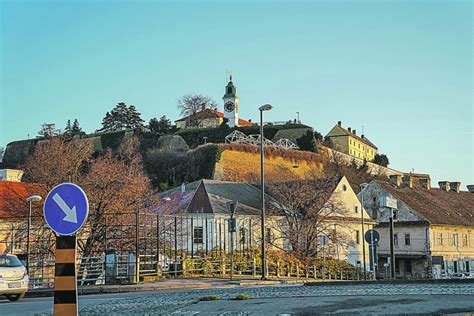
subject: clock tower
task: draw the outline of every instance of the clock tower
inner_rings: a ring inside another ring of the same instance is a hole
[[[229,127],[233,128],[238,126],[239,119],[238,118],[238,104],[239,100],[236,94],[236,88],[232,81],[232,75],[231,75],[228,83],[225,89],[225,93],[223,97],[224,107],[224,117],[228,119],[228,123]]]

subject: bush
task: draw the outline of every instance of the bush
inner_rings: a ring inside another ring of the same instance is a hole
[[[201,301],[210,301],[219,300],[219,297],[217,296],[206,296],[202,297],[198,300]]]
[[[238,295],[233,299],[236,300],[245,300],[250,299],[253,297],[247,294],[240,294]]]

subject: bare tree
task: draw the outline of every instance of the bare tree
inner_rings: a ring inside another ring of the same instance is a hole
[[[199,127],[202,122],[207,118],[204,111],[208,109],[217,107],[217,102],[208,96],[187,94],[178,99],[177,104],[178,109],[181,115],[187,118],[186,126],[193,127]]]
[[[34,154],[24,166],[25,178],[29,181],[42,184],[45,190],[43,194],[59,183],[67,181],[76,183],[82,187],[88,196],[90,208],[89,215],[85,228],[79,233],[78,244],[83,256],[87,257],[93,253],[99,253],[104,250],[105,232],[107,227],[115,224],[133,221],[129,216],[121,216],[124,212],[133,213],[139,208],[143,209],[152,203],[154,195],[148,179],[145,175],[142,166],[142,160],[138,150],[138,141],[135,137],[123,144],[117,153],[110,150],[95,158],[91,158],[92,152],[91,144],[82,140],[68,142],[61,138],[57,137],[44,144],[37,146]],[[109,221],[104,220],[106,215]]]
[[[338,177],[334,177],[324,179],[275,183],[269,186],[268,193],[278,201],[278,206],[272,208],[273,215],[283,215],[286,220],[277,222],[276,228],[278,232],[270,242],[275,246],[283,243],[277,239],[282,239],[288,242],[290,247],[281,250],[292,252],[295,256],[303,262],[315,259],[322,250],[321,238],[329,238],[330,242],[341,246],[346,245],[349,241],[348,236],[343,235],[342,231],[338,233],[334,228],[334,222],[348,214],[348,212],[334,191],[338,181]]]

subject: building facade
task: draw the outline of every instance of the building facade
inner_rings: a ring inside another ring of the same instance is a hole
[[[378,148],[363,135],[359,136],[357,135],[356,130],[351,129],[350,127],[346,129],[342,127],[342,123],[340,120],[329,132],[326,136],[328,138],[332,141],[335,150],[342,152],[351,156],[369,161],[374,161],[375,156],[378,152]]]
[[[378,247],[379,271],[382,275],[389,269],[390,243],[389,225],[390,209],[382,206],[380,202],[387,196],[395,200],[397,206],[394,211],[394,245],[396,277],[405,278],[443,278],[458,273],[472,273],[474,261],[474,193],[461,191],[459,182],[439,182],[440,188],[431,188],[430,179],[425,176],[405,174],[391,176],[391,182],[374,180],[359,194],[359,198],[364,197],[364,204],[370,215],[377,223],[376,230],[380,232],[381,237]]]

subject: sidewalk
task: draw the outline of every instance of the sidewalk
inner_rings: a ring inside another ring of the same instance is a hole
[[[228,278],[189,278],[167,279],[159,280],[161,281],[127,285],[111,285],[89,286],[78,286],[78,295],[99,294],[124,293],[129,292],[152,291],[183,289],[218,288],[223,287],[249,286],[260,285],[300,284],[308,282],[308,279],[300,278],[281,278],[277,279],[261,280],[257,278],[248,278],[240,279],[235,278],[232,281]],[[53,296],[54,292],[54,289],[37,289],[28,291],[26,297],[44,297]]]

